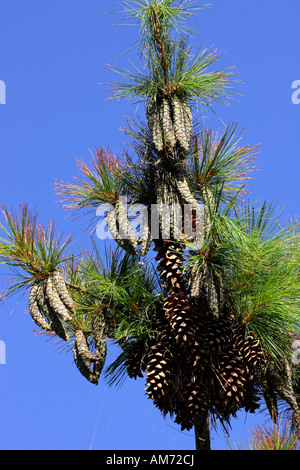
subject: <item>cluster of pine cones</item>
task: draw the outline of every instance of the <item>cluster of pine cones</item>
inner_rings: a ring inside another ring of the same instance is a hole
[[[293,420],[296,427],[300,426],[300,411],[293,391],[291,370],[287,361],[283,361],[282,367],[276,366],[251,329],[237,321],[224,301],[222,309],[218,308],[218,317],[215,308],[211,308],[211,296],[207,287],[209,280],[213,283],[213,276],[208,276],[197,298],[185,289],[181,248],[172,240],[156,243],[158,269],[167,292],[162,309],[153,323],[153,328],[157,333],[155,339],[145,349],[145,342],[134,342],[127,354],[126,364],[128,375],[133,378],[142,377],[146,374],[146,393],[163,414],[175,415],[175,422],[181,425],[182,430],[192,428],[197,420],[208,415],[213,421],[218,420],[226,426],[239,410],[243,409],[247,412],[255,412],[261,405],[263,396],[273,421],[278,422],[277,399],[283,399],[293,411]],[[220,298],[220,286],[214,286],[215,296]]]
[[[53,332],[62,339],[66,341],[71,341],[68,332],[68,326],[71,326],[76,315],[73,300],[67,288],[62,272],[57,268],[46,276],[42,281],[37,281],[32,285],[29,296],[29,312],[33,320],[39,327],[48,332]],[[92,323],[95,353],[93,353],[89,347],[87,337],[83,330],[75,326],[75,338],[73,350],[73,355],[76,366],[83,376],[88,379],[91,383],[97,384],[102,369],[105,361],[106,353],[106,342],[103,333],[103,327],[100,317],[95,317]],[[90,368],[93,362],[93,370]]]
[[[210,313],[205,297],[194,301],[183,291],[182,278],[182,263],[179,246],[170,241],[163,244],[166,256],[162,257],[161,249],[158,253],[159,269],[163,278],[172,290],[166,298],[162,310],[154,324],[157,336],[146,352],[139,342],[133,344],[127,356],[127,371],[130,377],[143,377],[142,371],[146,372],[146,393],[165,416],[169,413],[176,416],[175,421],[184,429],[191,429],[198,418],[205,413],[227,422],[241,407],[253,413],[259,406],[259,387],[257,370],[264,363],[264,355],[259,343],[252,331],[248,331],[236,321],[234,317],[224,314],[218,319]]]
[[[175,94],[167,96],[157,96],[150,99],[146,111],[146,115],[150,131],[152,135],[153,142],[158,152],[161,152],[167,149],[171,150],[176,147],[185,152],[188,150],[192,132],[192,116],[190,108],[186,100],[178,98]]]
[[[65,326],[66,323],[72,320],[72,314],[74,314],[74,306],[73,301],[68,291],[62,274],[60,270],[57,269],[49,274],[43,281],[34,283],[31,288],[29,298],[29,311],[34,321],[38,326],[46,331],[54,331],[58,336],[66,341],[70,339],[67,333]]]

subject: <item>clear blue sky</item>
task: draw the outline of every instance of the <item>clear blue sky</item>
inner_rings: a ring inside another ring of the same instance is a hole
[[[76,155],[90,160],[89,149],[94,150],[96,146],[109,146],[118,152],[123,135],[118,131],[124,123],[124,115],[136,112],[131,102],[107,101],[109,88],[98,84],[115,78],[104,66],[134,42],[137,32],[134,27],[114,25],[121,16],[104,13],[121,9],[114,0],[0,0],[0,79],[6,83],[6,105],[0,105],[0,201],[17,209],[19,203],[27,202],[38,210],[41,221],[56,220],[60,233],[73,233],[77,246],[85,240],[80,238],[84,222],[67,219],[54,193],[54,179],[69,181],[77,172],[74,161]],[[183,432],[169,420],[165,420],[144,395],[144,380],[127,380],[121,389],[109,388],[103,378],[97,387],[88,383],[76,370],[71,353],[59,352],[59,345],[34,334],[31,318],[23,312],[28,308],[26,298],[19,299],[15,297],[2,307],[0,313],[0,339],[6,343],[7,365],[0,365],[0,449],[90,449],[139,449],[194,449],[194,439],[191,433]],[[260,170],[252,184],[252,200],[275,199],[284,207],[284,216],[295,216],[299,211],[300,135],[300,105],[292,104],[292,82],[300,79],[299,48],[300,0],[214,0],[211,9],[204,10],[193,19],[198,33],[194,40],[196,48],[203,42],[228,52],[221,59],[221,66],[236,66],[244,83],[240,100],[227,108],[218,107],[217,111],[225,123],[238,122],[241,129],[246,126],[244,142],[252,145],[261,143],[259,162]],[[265,415],[244,417],[243,413],[233,424],[231,442],[245,439],[254,422],[265,422]],[[213,449],[227,449],[223,434],[221,430],[213,435]],[[115,62],[118,67],[127,66],[128,57],[123,56]],[[214,119],[207,123],[216,129],[223,124]],[[116,351],[110,346],[110,359]]]

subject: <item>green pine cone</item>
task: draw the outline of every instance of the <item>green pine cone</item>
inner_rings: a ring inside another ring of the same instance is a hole
[[[183,120],[185,132],[185,136],[188,149],[189,147],[189,143],[192,136],[193,127],[193,123],[192,114],[189,104],[185,101],[184,100],[181,104],[182,106]]]
[[[160,152],[163,150],[164,146],[163,137],[163,133],[161,127],[161,120],[159,108],[156,97],[155,98],[151,98],[146,109],[146,115],[150,132],[152,136],[152,139],[157,151]]]
[[[169,188],[168,201],[169,205],[170,217],[170,226],[171,238],[174,238],[176,240],[180,240],[182,237],[182,211],[177,192],[174,186],[172,184]]]
[[[192,272],[191,277],[192,280],[190,294],[191,294],[191,298],[197,298],[200,296],[202,285],[203,287],[203,278],[204,276],[202,271],[198,271],[196,272]]]
[[[44,318],[43,314],[42,314],[37,301],[37,295],[39,288],[39,286],[36,282],[31,288],[29,298],[29,311],[31,316],[33,320],[37,325],[38,326],[46,331],[51,331],[51,327],[48,321]]]
[[[187,102],[180,100],[176,97],[172,97],[172,105],[174,125],[174,130],[176,139],[179,146],[184,152],[188,152],[192,131],[192,117],[190,108]]]
[[[211,313],[215,318],[219,318],[220,311],[219,310],[219,302],[218,295],[215,282],[214,275],[213,271],[211,267],[206,265],[204,269],[204,279],[203,284],[205,291],[209,309]]]
[[[202,190],[202,195],[204,202],[205,223],[205,237],[208,237],[211,229],[211,216],[214,212],[216,207],[215,199],[213,194],[210,189],[206,188]]]
[[[161,234],[162,234],[162,238],[170,238],[170,235],[167,230],[168,226],[167,222],[169,217],[169,197],[168,186],[165,181],[159,180],[157,184],[156,190],[157,200],[158,220]]]
[[[54,271],[53,276],[53,282],[59,296],[66,307],[70,312],[75,313],[74,304],[73,300],[66,286],[66,284],[62,273],[58,268]]]
[[[74,361],[82,375],[86,378],[92,383],[96,384],[98,383],[98,379],[103,368],[106,356],[106,341],[102,336],[101,341],[96,340],[96,352],[95,354],[90,351],[85,334],[82,330],[76,330],[75,335],[75,342],[73,350]],[[91,369],[91,363],[94,363],[93,372]]]
[[[37,293],[37,301],[39,309],[43,312],[44,315],[47,319],[50,325],[52,331],[56,333],[60,338],[68,342],[70,339],[61,321],[57,316],[50,306],[46,299],[45,288],[44,284],[40,284]]]
[[[93,353],[90,350],[87,343],[86,337],[83,331],[81,330],[76,330],[75,335],[75,341],[76,349],[81,358],[86,366],[90,368],[91,361],[93,361],[97,360],[97,356]]]
[[[60,319],[63,322],[71,321],[73,319],[72,318],[69,312],[64,304],[60,298],[58,293],[55,287],[54,282],[51,275],[49,275],[46,282],[45,288],[45,292],[47,300],[49,304],[52,309]]]
[[[104,334],[104,325],[103,320],[101,316],[97,316],[92,319],[92,328],[95,345],[95,355],[97,359],[95,360],[93,369],[93,373],[98,377],[100,376],[102,370],[105,363],[107,352],[107,345],[106,340]]]
[[[127,253],[132,254],[136,254],[136,248],[139,240],[135,237],[130,239],[128,238],[123,238],[123,234],[121,235],[117,227],[118,214],[119,212],[118,204],[116,204],[116,207],[112,209],[107,213],[106,220],[108,228],[113,238],[121,248],[123,248]],[[125,220],[125,228],[123,225],[123,229],[124,234],[131,229],[127,226],[129,224],[132,230],[128,217],[127,219],[128,223]]]
[[[95,376],[99,378],[105,363],[107,352],[107,345],[106,341],[103,337],[101,341],[96,350],[96,354],[97,360],[94,361],[93,374],[94,372]]]
[[[144,222],[142,234],[141,252],[141,255],[144,256],[147,254],[151,246],[152,241],[152,237],[151,232],[147,223]]]
[[[162,104],[160,108],[161,122],[161,124],[163,132],[163,139],[165,144],[168,149],[172,149],[175,148],[176,142],[175,134],[174,129],[173,123],[172,121],[171,108],[168,97],[167,99],[165,96],[162,100]]]
[[[119,233],[122,239],[123,238],[124,238],[129,241],[133,248],[135,250],[138,244],[138,238],[135,233],[132,227],[128,218],[128,209],[127,204],[124,204],[120,199],[116,204],[115,209],[116,209],[118,224],[119,222]]]
[[[176,180],[176,182],[179,194],[184,204],[189,204],[193,206],[193,208],[195,208],[199,206],[198,202],[193,195],[190,189],[185,177],[181,176],[179,176]]]
[[[83,376],[90,382],[96,385],[98,384],[98,377],[91,371],[90,367],[87,367],[77,349],[75,345],[74,345],[73,349],[73,353],[74,361],[78,369]]]

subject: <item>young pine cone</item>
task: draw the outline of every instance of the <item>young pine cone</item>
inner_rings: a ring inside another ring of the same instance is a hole
[[[51,331],[51,327],[48,320],[44,317],[42,312],[39,307],[37,299],[37,296],[39,288],[39,284],[35,283],[36,284],[33,284],[30,291],[29,300],[29,311],[31,316],[33,320],[38,326],[46,331]]]

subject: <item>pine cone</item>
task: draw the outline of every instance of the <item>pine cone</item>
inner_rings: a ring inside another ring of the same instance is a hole
[[[152,136],[153,142],[155,146],[157,151],[160,152],[163,150],[164,146],[163,134],[161,126],[161,118],[160,107],[161,105],[156,97],[151,98],[146,109],[146,115],[150,132]]]
[[[82,330],[77,329],[75,333],[75,341],[73,349],[73,355],[75,363],[78,369],[85,378],[94,384],[98,384],[98,379],[99,375],[94,373],[91,369],[91,363],[98,363],[98,358],[95,354],[91,352],[87,343],[86,336]]]
[[[60,297],[53,280],[53,275],[49,275],[45,283],[45,294],[47,301],[52,309],[62,322],[67,322],[72,320],[70,313],[64,304]]]
[[[95,347],[95,355],[96,357],[94,362],[93,373],[99,378],[105,363],[107,352],[107,345],[106,340],[104,334],[104,324],[103,319],[101,315],[98,315],[92,318],[92,329]]]
[[[258,364],[262,363],[264,359],[264,354],[260,344],[260,342],[255,336],[253,331],[249,331],[241,347],[241,354],[243,355],[245,362],[249,363],[253,367],[254,367]]]
[[[90,382],[96,385],[98,384],[98,379],[94,373],[87,367],[79,353],[76,347],[73,348],[73,353],[74,361],[78,369],[83,376]]]
[[[39,308],[39,305],[37,300],[37,296],[39,289],[39,284],[34,283],[36,284],[33,284],[30,291],[29,300],[29,311],[31,316],[33,320],[38,326],[46,331],[51,331],[51,326],[49,322],[43,315],[42,309]]]
[[[164,143],[167,149],[171,150],[175,149],[176,141],[174,129],[172,118],[172,113],[170,103],[168,98],[164,97],[161,104],[160,109],[161,121],[163,136]]]
[[[175,137],[176,137],[178,146],[183,150],[181,151],[187,152],[189,148],[189,145],[192,133],[192,116],[190,108],[187,102],[183,100],[179,100],[178,98],[174,96],[171,101],[172,108],[173,114],[174,127]]]
[[[219,318],[220,313],[220,301],[219,303],[220,298],[217,286],[215,275],[212,268],[210,264],[205,264],[203,268],[204,272],[203,273],[203,286],[208,304],[209,309],[211,313],[216,319]]]
[[[174,242],[168,241],[157,243],[155,249],[158,253],[155,259],[158,263],[158,270],[163,281],[168,289],[169,290],[173,290],[180,289],[183,281],[182,276],[183,271],[182,254],[182,250],[180,246]]]
[[[165,415],[169,412],[172,413],[173,409],[172,397],[173,393],[174,380],[173,359],[170,351],[159,342],[158,342],[150,348],[146,369],[147,376],[146,379],[146,394],[152,399],[154,403]]]
[[[165,312],[166,317],[169,322],[177,343],[186,343],[190,344],[194,339],[196,329],[195,324],[195,316],[194,316],[189,302],[186,296],[182,291],[178,291],[170,294],[165,300],[163,308]]]
[[[75,313],[74,304],[73,300],[66,286],[65,280],[62,273],[60,269],[56,268],[53,273],[52,277],[54,285],[57,291],[59,296],[66,307],[71,313]]]
[[[208,401],[207,397],[207,393],[205,388],[203,384],[191,382],[188,386],[186,391],[188,396],[187,401],[188,405],[187,408],[190,415],[194,420],[198,416],[203,414],[207,412]]]
[[[298,404],[296,398],[293,387],[292,380],[292,375],[290,365],[286,359],[282,359],[280,365],[277,367],[270,357],[266,369],[266,376],[268,383],[272,389],[278,393],[279,397],[288,403],[291,408],[293,412],[293,423],[295,427],[300,427],[300,409]]]
[[[245,373],[242,362],[242,358],[235,352],[227,351],[227,354],[222,355],[222,360],[219,365],[218,372],[218,376],[215,378],[219,380],[217,403],[216,401],[217,407],[221,411],[221,415],[229,417],[231,413],[233,416],[242,405],[242,400],[244,392],[244,388],[246,381],[244,377]],[[215,384],[217,385],[217,380],[215,380]]]
[[[140,341],[136,341],[131,344],[129,349],[126,352],[127,360],[126,358],[125,364],[129,377],[135,379],[138,377],[142,378],[143,376],[142,370],[145,370],[145,344],[144,339]]]
[[[142,237],[140,251],[142,256],[147,256],[145,255],[149,252],[152,242],[152,236],[148,221],[149,220],[144,220],[143,223]]]
[[[44,283],[40,284],[37,293],[37,302],[39,310],[44,314],[50,325],[52,331],[54,331],[62,340],[69,341],[70,339],[61,320],[56,313],[52,308],[47,299],[45,288],[46,280]]]
[[[158,152],[160,152],[165,149],[171,151],[175,150],[176,144],[182,151],[187,152],[188,150],[192,132],[192,116],[190,108],[187,102],[174,96],[170,97],[164,96],[151,98],[146,109],[146,115],[153,142]]]
[[[216,202],[215,197],[212,192],[209,188],[203,188],[202,192],[202,196],[204,201],[205,225],[205,238],[208,238],[210,234],[211,227],[212,221],[212,216],[216,210]]]
[[[126,205],[120,200],[116,202],[115,207],[108,211],[106,218],[107,225],[112,237],[118,244],[123,249],[130,254],[135,254],[138,243],[138,239],[135,234],[128,218],[126,207]]]

